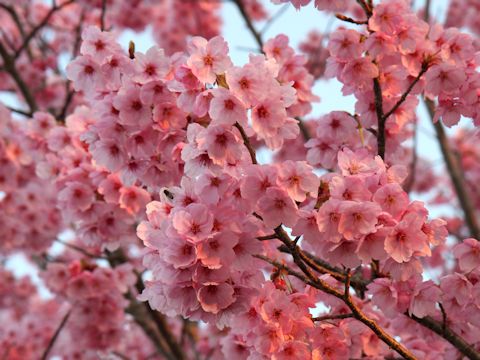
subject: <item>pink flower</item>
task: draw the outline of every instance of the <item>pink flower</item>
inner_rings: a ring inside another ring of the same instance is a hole
[[[252,110],[252,126],[256,133],[263,137],[269,137],[277,135],[277,129],[283,125],[287,116],[286,112],[281,100],[276,97],[268,97],[268,98],[258,103]]]
[[[332,56],[341,59],[339,60],[349,61],[356,58],[360,57],[363,51],[363,47],[360,41],[361,34],[355,30],[345,29],[339,29],[331,34],[329,39],[328,48]]]
[[[154,80],[164,79],[170,69],[170,62],[168,58],[164,55],[164,50],[154,46],[149,49],[145,54],[138,52],[135,53],[135,58],[134,62],[135,66],[135,75],[131,78],[135,81],[143,84],[148,82]]]
[[[277,187],[272,187],[267,189],[265,195],[259,199],[258,206],[260,215],[261,215],[266,226],[273,229],[283,223],[285,225],[289,227],[293,227],[297,220],[297,207],[294,201],[289,197],[287,192],[281,188]]]
[[[95,160],[99,165],[104,166],[108,169],[113,172],[118,170],[126,163],[127,159],[126,155],[123,150],[117,142],[113,140],[103,141],[97,142],[94,146],[92,150],[92,154]]]
[[[268,165],[251,165],[245,170],[246,174],[241,185],[241,195],[255,204],[265,193],[268,188],[272,187],[277,185],[277,170],[275,167]]]
[[[217,125],[219,126],[210,125],[197,139],[200,150],[206,150],[209,156],[215,164],[223,165],[227,163],[236,163],[241,158],[244,147],[243,142],[239,134],[232,131],[230,126],[224,125]]]
[[[322,232],[322,238],[326,241],[332,242],[336,243],[340,241],[342,236],[339,232],[338,228],[340,220],[342,210],[341,209],[342,202],[334,199],[330,199],[321,206],[317,214],[317,219],[318,229],[321,234]]]
[[[210,313],[217,314],[222,310],[233,304],[235,300],[233,287],[229,284],[225,283],[218,284],[211,284],[203,286],[198,290],[197,294],[197,298],[201,305],[203,310]]]
[[[120,123],[124,125],[143,127],[151,123],[152,113],[151,109],[142,102],[140,96],[140,87],[130,84],[123,87],[122,88],[114,99],[113,104],[119,112]]]
[[[177,269],[187,268],[193,265],[197,262],[197,251],[194,243],[188,240],[183,239],[178,237],[169,237],[167,244],[163,247],[161,249],[164,260],[170,264],[171,264]]]
[[[334,176],[329,183],[329,191],[331,198],[342,200],[363,201],[369,201],[372,195],[368,189],[363,179],[359,177],[351,176],[344,177],[340,176]]]
[[[272,360],[292,360],[296,359],[301,360],[299,359],[307,360],[311,359],[311,352],[307,343],[304,342],[291,340],[284,343],[281,350],[276,353],[272,355]]]
[[[452,93],[458,90],[464,83],[466,79],[465,71],[457,66],[445,63],[433,66],[427,71],[425,79],[426,84],[425,87],[425,91],[429,94],[433,96],[443,93]]]
[[[135,186],[130,187],[122,187],[120,190],[120,196],[119,201],[120,207],[124,209],[131,214],[137,214],[144,211],[146,205],[150,200],[150,194],[145,190]]]
[[[104,84],[104,80],[100,70],[99,64],[90,55],[87,55],[78,57],[67,65],[66,71],[68,79],[72,81],[75,90],[84,92],[87,96],[92,94],[97,88],[101,88]]]
[[[377,203],[381,206],[383,210],[389,212],[394,218],[398,218],[401,214],[406,208],[408,204],[408,196],[399,184],[395,183],[391,183],[383,186],[378,189],[375,193],[373,197],[373,201]]]
[[[207,41],[206,39],[199,37],[195,37],[190,41],[189,48],[190,56],[187,62],[193,73],[201,82],[208,83],[214,83],[216,79],[216,75],[221,75],[233,65],[228,55],[228,45],[221,36],[217,36]]]
[[[420,318],[427,316],[432,316],[436,314],[436,303],[440,301],[441,295],[442,292],[438,286],[431,281],[426,281],[428,282],[423,282],[416,286],[413,294],[412,295],[411,301],[409,309],[409,313],[414,315]]]
[[[342,81],[347,85],[362,89],[367,87],[371,85],[371,80],[379,76],[379,72],[378,68],[372,61],[369,57],[360,57],[362,58],[353,59],[347,62],[341,74]]]
[[[114,53],[121,53],[122,50],[118,43],[116,42],[112,33],[101,31],[98,27],[94,26],[87,26],[82,32],[82,41],[80,49],[80,53],[83,55],[88,55],[93,57],[93,58],[101,63],[110,55]]]
[[[403,219],[395,226],[390,234],[385,238],[385,250],[395,261],[400,263],[409,261],[414,253],[417,251],[425,251],[426,247],[428,250],[428,238],[422,231],[423,220],[416,214],[412,212],[403,217]]]
[[[232,232],[225,231],[205,240],[199,245],[198,252],[198,257],[204,266],[214,269],[224,266],[228,266],[235,260],[235,253],[233,249],[238,242],[238,236]]]
[[[471,282],[463,275],[458,273],[453,273],[455,274],[445,276],[441,279],[440,283],[440,287],[443,292],[442,299],[454,299],[461,306],[465,306],[470,300],[472,296],[472,292],[473,286]]]
[[[403,13],[407,12],[406,6],[406,2],[402,1],[390,1],[392,2],[382,3],[374,7],[373,14],[369,21],[369,28],[373,31],[378,32],[382,32],[389,35],[393,35],[403,24]]]
[[[344,201],[341,206],[342,211],[338,227],[339,232],[348,240],[353,240],[376,231],[375,225],[378,223],[378,217],[382,211],[378,204],[371,202],[364,202]]]
[[[264,77],[254,68],[247,65],[241,68],[237,67],[233,67],[228,70],[226,74],[226,79],[232,94],[243,102],[246,107],[250,107],[257,104],[260,99],[264,99],[269,85],[265,83]]]
[[[213,218],[207,207],[201,204],[190,204],[183,210],[176,211],[173,215],[172,224],[175,229],[178,233],[187,237],[195,241],[199,241],[208,237],[211,233],[213,225]]]
[[[388,316],[394,317],[398,314],[397,308],[398,294],[390,279],[382,278],[378,278],[380,279],[375,279],[372,283],[368,285],[368,289],[372,296],[372,302],[381,309]]]
[[[59,201],[63,203],[65,207],[71,210],[84,211],[88,210],[92,205],[95,200],[95,196],[92,188],[80,182],[69,182],[62,191],[59,192]]]
[[[209,114],[212,119],[212,123],[217,124],[233,125],[237,122],[243,126],[247,125],[247,116],[245,107],[229,90],[222,88],[217,88],[213,90],[213,98],[210,103]]]
[[[305,200],[308,193],[315,197],[318,190],[319,182],[317,177],[313,172],[311,167],[304,162],[284,161],[279,169],[279,182],[284,189],[286,189],[288,193],[293,200],[301,202]]]
[[[459,264],[460,270],[466,273],[470,272],[480,267],[480,241],[472,238],[467,238],[461,243],[456,245],[453,249],[453,253]]]

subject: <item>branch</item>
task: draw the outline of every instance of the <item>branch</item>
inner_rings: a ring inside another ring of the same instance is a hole
[[[134,317],[135,321],[141,326],[146,334],[153,342],[158,351],[169,359],[176,360],[181,360],[186,359],[185,355],[183,351],[172,335],[162,314],[152,309],[147,302],[141,303],[128,291],[126,298],[130,300],[129,311]],[[108,253],[108,262],[113,267],[124,263],[128,260],[122,251]],[[141,276],[137,274],[136,290],[140,293],[144,290],[144,285]]]
[[[472,203],[471,198],[467,192],[464,177],[458,161],[455,157],[451,148],[445,131],[441,122],[439,121],[434,122],[434,127],[444,160],[448,170],[449,175],[457,195],[461,208],[463,209],[465,221],[470,233],[473,238],[480,240],[480,229],[475,212],[475,208]],[[430,117],[433,123],[435,110],[434,107],[434,103],[428,99],[425,100]]]
[[[349,295],[348,290],[350,283],[350,277],[349,272],[345,283],[345,293],[337,290],[324,281],[315,276],[306,266],[301,259],[299,255],[297,246],[293,243],[288,235],[281,226],[275,228],[275,232],[281,241],[288,247],[296,265],[300,268],[305,275],[308,281],[307,284],[339,299],[345,302],[352,312],[354,318],[358,320],[371,329],[377,336],[380,339],[404,358],[410,360],[416,360],[413,354],[377,324],[377,322],[367,317],[355,303]]]
[[[248,137],[243,128],[237,121],[234,125],[239,131],[242,137],[244,144],[246,147],[250,155],[252,162],[252,164],[257,164],[256,155],[255,149],[253,147],[250,142]]]
[[[343,319],[352,318],[354,317],[353,313],[348,313],[344,314],[334,314],[317,317],[312,318],[312,320],[316,322],[317,321],[336,320]]]
[[[105,24],[106,8],[106,4],[107,0],[102,0],[102,4],[101,11],[100,19],[101,31],[104,31],[105,29]]]
[[[364,25],[368,24],[368,21],[362,21],[356,20],[354,19],[339,13],[338,13],[334,15],[336,16],[335,17],[340,20],[343,21],[359,25]]]
[[[379,156],[383,159],[385,158],[385,149],[386,143],[385,130],[385,126],[386,118],[384,117],[383,106],[383,99],[381,87],[378,77],[373,80],[373,85],[375,100],[375,107],[377,118],[378,123],[377,144],[378,152]]]
[[[31,93],[27,85],[22,78],[18,72],[16,68],[14,59],[10,55],[0,41],[0,56],[3,60],[3,66],[6,72],[10,74],[23,96],[30,109],[30,113],[33,114],[38,108],[35,99]]]
[[[41,360],[47,360],[48,355],[50,351],[53,347],[57,338],[64,327],[72,311],[72,309],[70,309],[65,315],[61,321],[54,334],[50,340],[41,358]]]

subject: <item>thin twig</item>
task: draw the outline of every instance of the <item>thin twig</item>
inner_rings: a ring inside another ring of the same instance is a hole
[[[390,115],[391,115],[401,106],[420,79],[423,74],[425,74],[429,67],[429,66],[428,62],[423,62],[422,65],[421,69],[419,73],[412,82],[407,89],[401,96],[400,98],[392,108],[386,113],[385,112],[384,116],[385,122]]]
[[[107,5],[106,7],[107,0],[102,0],[101,14],[100,19],[101,31],[104,31],[105,29],[105,23],[106,9]]]
[[[60,333],[64,327],[71,313],[72,309],[70,309],[65,315],[61,321],[54,334],[50,340],[41,358],[41,360],[46,360],[50,351],[53,347]]]
[[[261,35],[255,28],[252,21],[249,16],[243,4],[242,0],[233,0],[233,2],[237,7],[241,14],[247,26],[254,38],[260,50],[264,53],[263,48],[263,41]]]
[[[255,150],[251,144],[245,131],[241,125],[238,122],[233,125],[239,130],[239,131],[242,137],[244,143],[250,155],[252,163],[257,165],[256,154]]]
[[[15,61],[10,55],[1,42],[0,43],[0,56],[3,60],[3,66],[5,71],[9,73],[18,87],[24,98],[32,114],[38,109],[35,99],[30,91],[30,89],[24,81],[16,68]]]

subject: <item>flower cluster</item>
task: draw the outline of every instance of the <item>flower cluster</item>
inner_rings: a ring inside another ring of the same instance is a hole
[[[0,244],[0,254],[6,254],[18,251],[23,251],[27,253],[39,253],[46,250],[51,244],[63,226],[60,215],[55,206],[56,200],[55,187],[50,183],[35,176],[35,159],[31,154],[40,147],[38,141],[30,136],[34,127],[45,131],[52,125],[50,115],[38,113],[30,129],[23,128],[20,124],[13,121],[9,112],[0,104],[0,236],[2,240]]]

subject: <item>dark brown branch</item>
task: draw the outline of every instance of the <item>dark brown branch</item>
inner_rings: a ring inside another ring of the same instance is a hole
[[[315,322],[318,321],[337,320],[343,319],[352,318],[354,317],[353,313],[348,313],[344,314],[333,314],[316,317],[315,317],[311,319]]]
[[[72,310],[69,310],[65,315],[61,321],[55,332],[49,342],[46,349],[45,350],[42,355],[41,360],[46,360],[57,339],[60,334],[66,323],[67,322]]]
[[[256,154],[255,150],[251,144],[245,131],[241,125],[237,122],[234,126],[238,129],[242,137],[244,144],[246,147],[249,153],[253,164],[257,164],[256,155]]]
[[[104,31],[105,29],[105,21],[107,0],[102,0],[101,14],[100,17],[100,25],[101,31]]]
[[[375,101],[375,109],[377,117],[378,124],[377,141],[378,154],[383,160],[385,157],[386,137],[385,130],[385,126],[386,118],[384,117],[383,106],[383,97],[380,83],[378,78],[373,79],[373,85]]]
[[[0,56],[3,61],[3,66],[6,72],[10,74],[23,96],[32,114],[38,109],[35,99],[31,93],[29,88],[22,78],[18,72],[15,65],[15,61],[10,55],[0,41]]]
[[[445,131],[441,122],[438,121],[433,124],[444,160],[451,180],[459,201],[460,205],[463,210],[466,224],[472,237],[480,241],[480,229],[475,212],[475,208],[467,191],[463,174],[458,159],[456,159],[451,148]],[[435,104],[430,100],[425,98],[425,102],[432,122],[433,122],[435,110]]]

